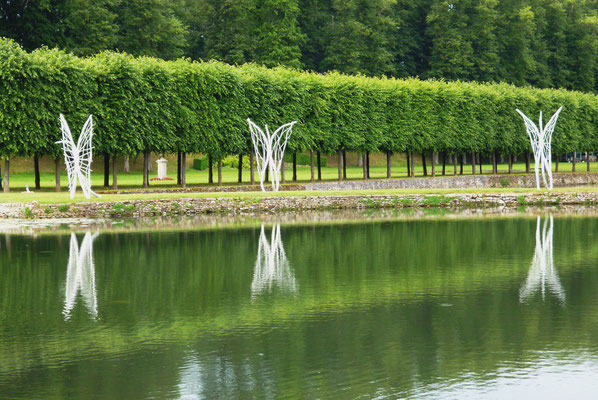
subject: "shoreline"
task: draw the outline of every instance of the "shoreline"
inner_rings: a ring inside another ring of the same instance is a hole
[[[0,203],[0,219],[14,218],[45,219],[77,218],[102,219],[190,216],[215,214],[224,215],[246,215],[290,212],[344,210],[409,209],[432,208],[452,209],[471,208],[491,208],[514,209],[524,206],[561,206],[598,205],[598,191],[572,191],[558,192],[490,193],[402,194],[350,194],[336,195],[332,194],[292,196],[234,197],[189,197],[179,198],[86,202],[43,204],[33,201],[22,203]]]

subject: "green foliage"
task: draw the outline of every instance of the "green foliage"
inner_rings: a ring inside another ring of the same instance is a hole
[[[500,183],[502,187],[506,187],[510,186],[511,182],[510,182],[509,178],[503,177],[500,181]]]
[[[69,211],[70,206],[67,204],[63,204],[58,207],[58,211],[65,213]]]
[[[25,207],[24,210],[24,217],[27,218],[32,218],[34,215],[30,207]]]
[[[209,162],[208,157],[205,157],[201,158],[195,158],[193,161],[193,168],[199,170],[204,170],[208,168],[209,166]]]
[[[309,154],[297,153],[296,159],[297,165],[307,165],[307,166],[311,165],[311,157]],[[293,159],[293,155],[287,152],[284,157],[284,161],[287,163],[292,163]],[[328,158],[321,156],[320,161],[321,167],[326,167]],[[314,154],[314,165],[317,166],[317,159]]]
[[[314,150],[325,154],[336,153],[339,148],[351,151],[435,151],[522,154],[531,150],[522,119],[514,112],[517,107],[535,119],[542,109],[546,120],[560,105],[564,106],[555,131],[552,146],[555,154],[577,151],[595,151],[598,147],[598,96],[565,90],[520,88],[511,85],[371,78],[333,73],[323,75],[279,68],[270,69],[252,64],[236,67],[216,62],[200,63],[186,60],[166,61],[146,57],[136,58],[120,53],[107,52],[91,58],[82,59],[58,50],[43,49],[27,53],[11,40],[0,41],[0,156],[60,155],[60,146],[54,143],[60,138],[58,114],[64,112],[76,136],[89,113],[94,115],[95,128],[94,145],[96,153],[134,156],[145,151],[168,153],[179,151],[208,154],[227,163],[226,155],[249,154],[252,149],[246,118],[250,117],[257,125],[275,127],[293,120],[298,120],[288,144],[287,163],[294,151]],[[298,164],[309,164],[309,156],[298,153]],[[229,159],[232,167],[237,167],[237,158]],[[327,166],[327,159],[322,156],[322,166]]]

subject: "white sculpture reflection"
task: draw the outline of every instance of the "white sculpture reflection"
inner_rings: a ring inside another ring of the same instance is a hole
[[[269,168],[271,182],[273,191],[278,191],[280,184],[280,171],[282,166],[284,153],[288,140],[291,135],[293,126],[296,121],[282,125],[271,134],[267,125],[265,127],[266,133],[248,118],[248,122],[256,156],[257,168],[261,189],[265,191],[264,185],[265,171]]]
[[[525,302],[531,298],[539,290],[544,301],[547,289],[564,304],[566,297],[565,292],[553,263],[553,218],[551,215],[544,223],[543,230],[541,224],[541,217],[537,218],[536,243],[535,252],[530,270],[526,281],[520,290],[520,302]]]
[[[290,265],[286,255],[281,237],[280,224],[276,224],[272,229],[270,241],[269,243],[264,228],[262,224],[257,256],[251,288],[252,298],[264,291],[269,291],[275,286],[284,291],[289,292],[295,292],[298,286],[295,278],[291,270]]]
[[[91,190],[91,168],[92,158],[93,119],[91,114],[83,126],[83,128],[76,144],[74,140],[68,124],[64,116],[60,113],[60,118],[62,137],[61,141],[55,143],[62,144],[63,148],[68,179],[68,185],[71,199],[74,197],[78,180],[85,197],[89,199],[92,194],[97,197],[101,196]]]
[[[65,320],[70,320],[71,312],[75,305],[79,290],[89,313],[95,318],[97,316],[97,298],[95,280],[95,268],[93,258],[93,242],[99,233],[92,234],[87,231],[79,248],[77,239],[74,233],[71,234],[70,249],[65,289],[65,303],[63,313]]]
[[[549,190],[553,189],[551,146],[552,135],[559,115],[563,107],[560,107],[551,118],[546,126],[543,128],[542,112],[540,112],[539,127],[534,124],[525,114],[518,109],[516,110],[522,117],[525,123],[527,132],[530,139],[535,161],[535,173],[537,190],[540,190],[540,183],[538,169],[541,168],[542,177],[544,184]]]

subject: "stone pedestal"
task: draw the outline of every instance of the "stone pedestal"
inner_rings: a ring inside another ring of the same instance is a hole
[[[157,165],[157,169],[158,179],[166,179],[167,177],[167,160],[163,158],[161,158],[156,161]]]

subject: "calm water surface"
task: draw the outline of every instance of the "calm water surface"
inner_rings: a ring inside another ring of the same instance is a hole
[[[0,237],[0,398],[129,398],[300,398],[529,399],[598,398],[598,218],[543,218],[446,219],[300,226],[276,226],[211,231],[191,230],[180,232],[54,234],[37,236],[7,235]]]

